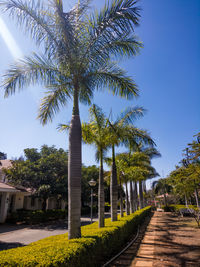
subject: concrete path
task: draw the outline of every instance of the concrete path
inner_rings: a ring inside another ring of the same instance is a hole
[[[191,267],[200,267],[200,229],[196,229],[187,225],[187,218],[182,218],[174,216],[172,213],[159,212],[155,212],[148,226],[143,240],[142,241],[137,255],[130,266],[133,267],[146,267],[150,266],[157,267],[164,267],[166,266],[177,267],[181,266],[186,267],[186,266]],[[192,220],[189,218],[190,222]]]
[[[47,237],[55,235],[64,234],[68,231],[67,222],[66,220],[59,220],[59,221],[46,224],[35,225],[29,226],[31,225],[14,225],[6,224],[0,225],[0,250],[8,249],[20,246],[23,246]],[[88,217],[82,217],[81,220],[81,225],[85,225],[90,223],[90,218]],[[97,220],[97,218],[94,218],[93,221]]]

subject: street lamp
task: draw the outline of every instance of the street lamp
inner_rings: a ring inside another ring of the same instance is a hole
[[[91,222],[92,224],[93,216],[93,189],[96,185],[96,181],[93,179],[92,178],[89,182],[89,184],[91,188]]]

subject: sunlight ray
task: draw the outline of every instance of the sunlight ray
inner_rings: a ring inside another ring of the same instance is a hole
[[[1,17],[0,15],[0,35],[4,41],[13,57],[15,58],[13,59],[18,59],[23,57],[23,53],[22,52],[12,35],[7,26]]]

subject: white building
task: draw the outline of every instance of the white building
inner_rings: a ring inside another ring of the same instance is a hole
[[[10,213],[15,211],[18,209],[22,209],[24,206],[24,199],[25,197],[31,195],[29,194],[31,193],[24,189],[19,189],[8,184],[5,175],[2,171],[2,168],[8,168],[12,166],[12,164],[10,160],[1,160],[0,171],[0,223],[4,223],[7,217]]]
[[[12,162],[9,160],[0,160],[1,163],[0,168],[0,223],[4,223],[9,215],[10,214],[18,209],[37,210],[42,209],[42,200],[38,198],[34,198],[30,195],[32,195],[31,190],[20,187],[16,187],[9,185],[5,175],[2,171],[3,168],[8,168],[12,166]],[[61,200],[58,208],[58,204],[55,198],[49,198],[47,201],[47,209],[54,209],[59,208],[64,209],[66,204],[64,200]]]

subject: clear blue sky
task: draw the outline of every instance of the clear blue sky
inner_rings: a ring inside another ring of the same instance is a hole
[[[105,93],[95,95],[94,102],[103,108],[107,114],[112,107],[113,114],[118,114],[128,105],[141,105],[148,111],[144,118],[137,122],[137,126],[148,130],[155,141],[158,149],[162,153],[162,158],[153,161],[153,165],[161,175],[167,175],[181,159],[183,148],[193,139],[193,135],[200,131],[200,110],[199,106],[200,92],[200,36],[199,32],[200,26],[200,0],[144,0],[139,2],[142,9],[141,26],[135,31],[145,45],[139,56],[123,63],[123,67],[127,69],[128,73],[134,78],[140,89],[140,98],[133,101],[126,101]],[[40,99],[44,91],[42,87],[35,86],[4,100],[2,89],[0,93],[0,111],[1,117],[0,150],[8,154],[8,158],[21,156],[24,148],[31,147],[39,148],[42,144],[54,145],[68,149],[68,138],[66,134],[57,132],[56,128],[58,123],[70,122],[72,107],[71,102],[66,108],[62,110],[52,123],[44,127],[36,120]],[[7,67],[13,62],[13,55],[20,54],[20,51],[16,50],[18,45],[22,54],[28,55],[35,48],[32,42],[24,36],[22,31],[15,27],[15,23],[5,15],[0,14],[16,43],[11,46],[13,51],[11,52],[2,37],[2,27],[0,27],[0,73],[1,77]],[[93,147],[83,145],[83,163],[87,165],[95,164]],[[82,122],[88,120],[88,107],[82,105],[80,110]],[[96,1],[92,3],[98,7],[103,5],[104,1]],[[70,1],[72,6],[74,1]]]

